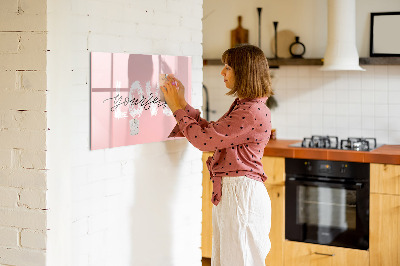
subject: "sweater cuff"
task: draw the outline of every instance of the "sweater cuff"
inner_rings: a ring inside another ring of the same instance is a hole
[[[169,135],[168,138],[175,137],[184,137],[183,133],[180,131],[179,124],[177,123]],[[185,115],[186,117],[186,112],[182,109],[177,109],[173,114],[174,118],[178,121],[180,121]]]
[[[198,110],[197,110],[191,106],[192,105],[187,104],[184,110],[186,111],[184,112],[190,116],[190,117],[195,118],[196,118],[196,116],[198,112]]]
[[[186,116],[188,116],[187,113],[188,112],[182,109],[177,109],[179,110],[176,110],[173,114],[176,120],[176,121],[180,121],[181,120]]]

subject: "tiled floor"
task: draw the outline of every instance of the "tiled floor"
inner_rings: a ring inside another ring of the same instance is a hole
[[[211,266],[211,259],[209,258],[204,258],[203,256],[202,261],[202,266]]]

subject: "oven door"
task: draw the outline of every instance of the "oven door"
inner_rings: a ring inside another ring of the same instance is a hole
[[[286,177],[286,203],[285,212],[286,218],[285,229],[286,239],[296,241],[360,249],[367,250],[369,245],[369,187],[368,183],[354,183],[323,181],[317,179],[312,181],[308,178],[290,177]]]

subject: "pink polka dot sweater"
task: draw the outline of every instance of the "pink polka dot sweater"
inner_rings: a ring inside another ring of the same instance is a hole
[[[213,183],[213,193],[211,201],[214,205],[218,205],[222,197],[221,181],[224,176],[245,176],[263,182],[266,180],[267,176],[265,175],[261,161],[264,150],[270,138],[271,122],[270,111],[265,103],[268,97],[263,98],[249,99],[242,99],[236,98],[228,111],[217,122],[210,122],[200,117],[200,111],[192,107],[188,104],[185,109],[179,109],[174,112],[174,116],[178,123],[172,131],[169,137],[186,137],[191,144],[202,151],[214,151],[214,155],[207,160],[207,166],[210,173],[210,178]]]

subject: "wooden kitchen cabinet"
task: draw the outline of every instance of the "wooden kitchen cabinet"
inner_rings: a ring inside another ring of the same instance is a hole
[[[276,266],[283,265],[284,236],[285,234],[285,187],[284,188],[285,180],[285,158],[281,157],[276,157],[264,156],[262,159],[263,168],[268,178],[265,183],[271,202],[271,230],[269,235],[271,243],[271,249],[266,259],[266,266]]]
[[[212,183],[210,180],[210,175],[206,163],[208,157],[214,154],[211,152],[204,152],[202,156],[203,166],[203,179],[202,184],[203,188],[202,197],[202,230],[201,241],[202,257],[211,258],[212,252],[212,207],[213,205],[211,201],[212,191]]]
[[[262,162],[264,171],[268,178],[265,182],[265,184],[274,185],[285,185],[285,158],[281,157],[278,157],[264,156],[261,161]]]
[[[368,251],[345,248],[330,246],[312,244],[290,241],[286,240],[284,244],[285,248],[284,249],[285,256],[284,257],[284,266],[365,266],[369,265],[369,255]]]
[[[385,194],[400,195],[400,165],[382,164],[378,164],[370,163],[370,189],[371,193],[380,193]]]
[[[283,265],[284,223],[284,183],[285,179],[284,170],[284,165],[285,159],[282,157],[262,157],[262,163],[266,174],[268,178],[265,184],[266,187],[271,200],[272,210],[272,216],[270,238],[272,247],[266,259],[266,266],[276,266]],[[203,173],[202,216],[202,257],[210,258],[212,254],[212,205],[211,201],[212,189],[212,184],[210,181],[210,176],[206,164],[208,157],[212,156],[213,152],[203,152]]]
[[[371,183],[370,206],[370,266],[389,266],[400,265],[400,183],[400,165],[378,164],[370,164],[371,170],[370,175]]]
[[[276,266],[283,265],[283,254],[284,246],[285,224],[284,220],[285,214],[284,212],[285,208],[285,201],[284,203],[285,193],[284,195],[285,190],[284,186],[271,185],[265,184],[271,201],[271,228],[269,236],[271,243],[271,249],[268,254],[266,258],[266,266]]]
[[[391,195],[377,194],[373,193],[370,197],[370,256],[371,266],[395,266],[400,265],[400,196],[396,195]]]

